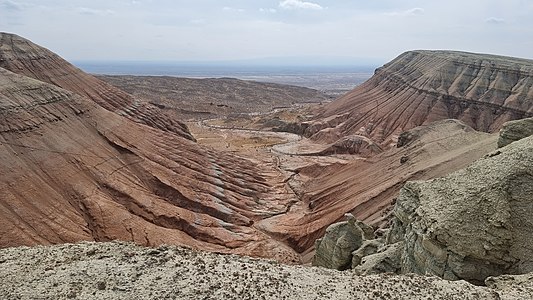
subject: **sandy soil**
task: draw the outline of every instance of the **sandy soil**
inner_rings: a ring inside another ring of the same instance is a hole
[[[156,249],[141,247],[125,243],[82,243],[78,244],[66,244],[48,247],[30,247],[0,249],[0,299],[7,299],[531,299],[533,292],[531,281],[510,280],[494,284],[495,288],[473,286],[463,281],[449,282],[435,277],[379,275],[373,276],[356,276],[351,271],[341,272],[322,268],[284,265],[272,261],[194,251],[184,248],[162,246]]]
[[[317,144],[308,139],[292,133],[282,132],[277,132],[247,128],[231,127],[224,123],[223,119],[212,119],[203,121],[188,122],[187,125],[199,144],[207,146],[217,150],[231,152],[247,158],[259,165],[268,173],[282,175],[271,178],[283,178],[282,182],[271,182],[273,186],[281,184],[288,185],[287,189],[298,196],[303,192],[302,187],[319,174],[312,172],[319,169],[324,171],[331,166],[338,167],[362,158],[356,155],[344,155],[316,156],[312,155],[325,146]],[[299,201],[297,196],[294,201]]]
[[[327,145],[318,144],[308,139],[296,134],[285,132],[277,132],[266,130],[260,130],[249,124],[239,124],[235,122],[225,123],[224,119],[211,119],[208,120],[186,123],[189,129],[199,144],[205,145],[215,149],[237,153],[250,159],[265,161],[274,161],[279,166],[286,170],[294,170],[303,168],[307,166],[318,164],[324,167],[333,164],[345,164],[350,161],[362,159],[359,155],[345,155],[345,154],[325,156],[315,154],[327,147]],[[285,120],[293,116],[280,109],[277,113],[286,113]]]

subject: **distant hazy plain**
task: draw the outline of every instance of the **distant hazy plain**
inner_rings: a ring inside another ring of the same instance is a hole
[[[178,63],[128,62],[93,62],[74,62],[76,66],[87,72],[95,74],[118,75],[134,75],[167,76],[198,78],[215,78],[228,77],[241,79],[303,86],[326,91],[333,94],[349,90],[371,77],[376,66],[301,66],[252,65],[228,64],[200,64]]]

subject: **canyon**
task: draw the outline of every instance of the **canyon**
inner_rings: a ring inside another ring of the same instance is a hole
[[[135,100],[129,95],[77,69],[50,52],[17,36],[2,34],[1,73],[2,120],[1,125],[2,210],[1,243],[3,247],[23,245],[51,244],[84,240],[108,241],[116,239],[129,240],[146,245],[158,245],[164,243],[185,244],[205,250],[271,257],[287,261],[299,261],[293,250],[255,228],[254,223],[261,219],[286,210],[291,198],[286,191],[279,175],[238,156],[198,146],[185,125],[148,103]]]
[[[11,260],[9,248],[83,242],[129,241],[141,246],[156,247],[163,245],[186,246],[194,253],[201,251],[266,258],[287,264],[309,264],[315,254],[315,241],[325,235],[331,225],[350,215],[374,234],[383,237],[390,228],[398,228],[399,203],[406,203],[400,192],[408,182],[439,178],[468,167],[474,162],[492,155],[497,148],[527,135],[510,121],[533,116],[533,60],[451,51],[409,51],[377,69],[373,77],[337,99],[312,89],[231,79],[183,79],[149,76],[96,76],[85,73],[52,52],[17,35],[0,33],[0,229],[0,256],[9,256],[0,263]],[[120,251],[146,251],[131,245]],[[102,249],[119,247],[123,244],[102,244]],[[429,289],[433,283],[416,278]],[[82,247],[101,247],[96,244],[84,243]],[[412,220],[402,219],[405,228]],[[474,279],[483,282],[488,276]],[[327,276],[343,276],[328,272]]]

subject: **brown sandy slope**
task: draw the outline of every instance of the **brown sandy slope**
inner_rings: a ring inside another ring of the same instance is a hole
[[[323,235],[327,226],[341,219],[346,212],[352,212],[356,218],[375,225],[383,225],[393,202],[403,184],[408,180],[426,179],[444,175],[461,168],[496,148],[497,136],[476,131],[461,122],[454,120],[446,120],[410,130],[402,147],[393,148],[365,160],[359,160],[343,166],[333,166],[325,171],[313,170],[308,167],[302,170],[299,175],[316,177],[305,187],[301,202],[296,205],[286,214],[259,222],[261,227],[285,240],[300,253],[311,250],[316,239]]]
[[[327,134],[316,134],[315,139],[332,143],[339,136],[357,134],[371,137],[375,142],[384,146],[394,145],[399,133],[417,126],[439,120],[451,118],[460,120],[477,130],[488,132],[495,132],[507,121],[533,115],[533,60],[450,51],[411,51],[403,54],[377,70],[372,78],[349,93],[325,106],[318,120],[337,115],[349,114],[345,121]]]
[[[101,100],[93,102],[86,94],[80,95],[59,87],[0,68],[0,195],[0,247],[60,243],[84,240],[107,241],[115,239],[130,240],[144,245],[173,244],[188,245],[201,249],[277,258],[283,261],[298,261],[293,251],[255,228],[255,223],[271,214],[285,211],[292,197],[283,187],[272,185],[284,179],[260,169],[252,162],[235,156],[203,148],[176,133],[134,122],[100,106]],[[31,75],[60,83],[71,75],[58,76],[53,73]],[[117,99],[112,88],[106,94],[109,99]],[[84,91],[86,87],[75,85],[76,90]],[[41,63],[50,62],[44,58]]]
[[[17,35],[0,32],[0,67],[16,73],[58,86],[83,96],[87,97],[106,109],[127,117],[137,122],[167,131],[173,132],[189,139],[193,139],[185,125],[177,119],[175,113],[168,111],[164,111],[154,105],[136,98],[78,69],[54,53]]]
[[[329,97],[319,91],[307,88],[294,86],[241,80],[229,78],[205,79],[180,78],[164,76],[109,76],[99,75],[98,78],[132,94],[136,98],[144,99],[163,109],[177,112],[182,119],[212,118],[218,116],[225,116],[233,114],[268,112],[275,108],[286,107],[299,103],[330,101]]]

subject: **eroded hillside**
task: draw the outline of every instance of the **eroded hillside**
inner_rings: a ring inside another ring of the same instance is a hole
[[[51,51],[17,35],[0,32],[0,67],[22,75],[55,85],[88,98],[104,108],[143,124],[166,131],[173,132],[189,139],[193,139],[187,128],[172,112],[164,111],[152,104],[133,97],[129,94],[90,75],[83,72]]]
[[[101,83],[105,91],[89,85],[94,80],[90,75],[79,73],[62,75],[66,70],[61,68],[61,61],[39,56],[33,61],[33,52],[21,54],[17,48],[15,60],[3,55],[3,65],[20,66],[19,71],[35,78],[13,73],[0,67],[0,167],[2,171],[0,183],[0,214],[0,243],[2,247],[22,245],[52,244],[84,240],[105,241],[117,239],[134,241],[143,245],[180,244],[207,250],[278,258],[283,261],[299,261],[295,252],[254,227],[259,220],[284,211],[293,198],[276,173],[259,167],[251,161],[228,153],[202,147],[183,137],[185,131],[163,130],[156,126],[148,126],[135,116],[122,117],[120,107],[133,97],[120,91],[115,95],[115,89]],[[2,34],[2,41],[14,39],[20,45],[22,38]],[[58,86],[66,84],[70,91]]]
[[[391,209],[401,187],[407,180],[426,179],[441,176],[465,166],[496,148],[497,136],[476,131],[458,120],[446,120],[419,127],[405,133],[406,139],[404,144],[367,159],[351,161],[341,165],[337,164],[324,169],[317,165],[311,165],[298,171],[298,178],[312,177],[306,184],[299,203],[290,212],[259,222],[263,228],[282,237],[299,252],[305,252],[311,250],[316,239],[322,236],[329,225],[342,219],[345,213],[351,212],[358,219],[377,227],[386,225],[391,213]]]
[[[188,245],[203,250],[274,258],[284,262],[308,262],[314,241],[324,234],[327,227],[350,212],[357,218],[378,227],[387,226],[393,203],[406,180],[435,178],[461,168],[496,148],[496,136],[473,129],[495,132],[505,121],[532,114],[532,61],[453,52],[417,51],[406,53],[377,71],[374,77],[342,98],[317,109],[320,113],[307,123],[309,110],[277,110],[271,115],[251,111],[256,127],[246,127],[247,121],[234,126],[227,119],[189,122],[191,131],[179,119],[182,100],[170,96],[174,89],[160,91],[142,90],[133,96],[75,68],[51,52],[15,35],[0,34],[0,167],[3,171],[0,183],[0,247],[86,241],[126,240],[149,246],[164,244]],[[250,95],[250,83],[228,80],[213,80],[218,84],[243,92],[237,99],[262,96]],[[274,107],[274,100],[297,91],[287,88],[261,104],[264,110]],[[280,125],[286,125],[301,135],[264,131]],[[160,78],[162,87],[173,85],[176,79]],[[245,103],[240,112],[251,110],[251,106]],[[253,84],[266,89],[271,85]],[[284,117],[294,123],[284,123]]]
[[[504,122],[533,114],[533,61],[515,58],[447,51],[413,51],[405,53],[376,71],[372,78],[346,95],[318,109],[319,113],[311,121],[288,124],[285,129],[310,137],[277,148],[288,154],[323,155],[338,156],[344,154],[355,154],[366,159],[347,162],[322,168],[319,164],[298,170],[297,179],[302,178],[307,182],[302,189],[301,200],[289,213],[261,222],[265,229],[284,237],[291,246],[303,253],[312,249],[314,240],[323,235],[328,225],[343,218],[345,213],[353,213],[356,218],[377,226],[385,226],[392,207],[400,189],[407,180],[427,179],[443,176],[467,165],[496,148],[496,136],[488,134],[499,130]],[[461,121],[442,121],[451,118]]]
[[[399,134],[417,126],[444,119],[458,119],[477,130],[488,132],[496,132],[506,121],[533,116],[533,60],[451,51],[410,51],[403,54],[377,70],[372,78],[337,100],[327,105],[321,112],[318,120],[336,117],[337,122],[321,122],[321,127],[311,126],[306,133],[319,141],[331,142],[342,136],[355,134],[369,137],[375,142],[384,146],[395,145]]]

